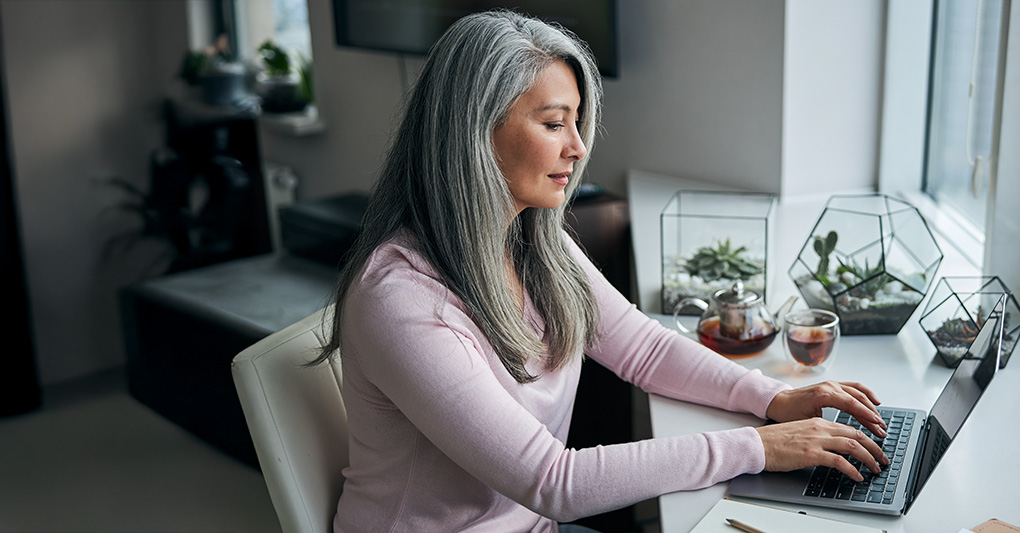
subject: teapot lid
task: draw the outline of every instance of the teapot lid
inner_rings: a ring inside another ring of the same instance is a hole
[[[761,295],[754,291],[749,289],[745,289],[742,282],[738,280],[730,289],[721,289],[714,294],[713,298],[717,301],[730,306],[748,306],[758,303],[761,299]]]

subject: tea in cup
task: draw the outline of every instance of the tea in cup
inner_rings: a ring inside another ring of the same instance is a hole
[[[838,316],[830,311],[819,309],[808,309],[791,312],[785,316],[784,344],[788,355],[798,368],[811,371],[823,371],[833,359],[837,348],[840,335]]]

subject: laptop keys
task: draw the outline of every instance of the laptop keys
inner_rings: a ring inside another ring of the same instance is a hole
[[[859,429],[876,442],[890,459],[890,464],[882,467],[882,471],[876,474],[867,469],[861,470],[861,462],[851,456],[845,456],[852,465],[861,472],[864,479],[860,482],[856,482],[835,469],[819,466],[815,468],[804,491],[805,496],[882,504],[892,504],[915,413],[893,411],[880,409],[880,413],[887,426],[887,437],[883,439],[874,435],[846,413],[840,412],[836,419],[837,423],[843,423]]]

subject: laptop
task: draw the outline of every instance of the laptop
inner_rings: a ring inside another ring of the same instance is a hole
[[[859,425],[856,420],[835,409],[823,409],[824,418],[851,425],[860,429],[882,447],[891,462],[877,475],[851,457],[847,457],[865,478],[862,482],[855,482],[837,470],[819,466],[790,472],[768,472],[737,477],[729,484],[728,495],[889,515],[905,515],[999,368],[1004,332],[1003,310],[1006,298],[1001,297],[980,329],[969,351],[965,354],[928,414],[924,410],[878,407],[888,428],[888,436],[883,440]]]

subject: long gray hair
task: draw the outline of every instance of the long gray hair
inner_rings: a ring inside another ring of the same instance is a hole
[[[590,152],[600,118],[602,90],[596,64],[588,47],[568,30],[501,9],[467,16],[454,23],[431,49],[410,98],[369,205],[362,231],[337,282],[330,338],[313,364],[328,359],[342,347],[340,327],[345,296],[374,250],[403,227],[418,239],[419,249],[453,294],[460,298],[510,374],[521,384],[537,379],[524,368],[527,360],[548,351],[547,370],[559,367],[596,341],[598,312],[590,282],[563,242],[564,205],[556,209],[527,208],[507,227],[515,212],[513,197],[497,163],[491,134],[506,119],[513,104],[532,86],[541,70],[559,59],[572,67],[581,97],[579,135]],[[546,325],[544,343],[528,326],[507,282],[505,267],[508,256]],[[583,171],[587,159],[577,162],[566,192],[568,199]]]

